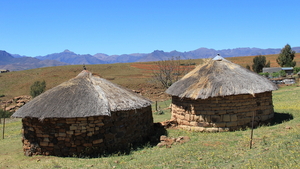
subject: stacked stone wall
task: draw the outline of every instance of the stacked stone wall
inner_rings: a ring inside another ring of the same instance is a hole
[[[235,130],[251,126],[253,114],[254,114],[254,126],[256,126],[263,122],[267,122],[274,117],[274,113],[272,99],[272,92],[264,92],[266,93],[255,94],[255,96],[251,95],[237,95],[194,100],[186,98],[181,99],[175,96],[172,97],[172,118],[175,119],[179,126],[193,130],[215,132],[220,131],[224,131]]]
[[[22,118],[23,127],[22,129],[23,137],[22,141],[24,153],[28,156],[35,155],[74,156],[96,154],[102,154],[105,152],[111,152],[126,149],[132,144],[144,141],[151,133],[153,129],[153,121],[151,108],[149,105],[148,107],[141,109],[125,111],[112,112],[110,116],[100,116],[76,118],[47,118],[42,121],[36,118]]]

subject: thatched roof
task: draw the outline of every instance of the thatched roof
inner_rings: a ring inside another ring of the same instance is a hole
[[[41,119],[48,118],[68,118],[83,117],[107,115],[110,116],[111,111],[118,111],[138,109],[144,107],[151,105],[151,101],[150,101],[135,93],[112,83],[98,76],[92,75],[89,71],[83,70],[78,76],[51,89],[41,94],[23,106],[11,116],[16,117],[33,117]]]
[[[227,96],[232,95],[247,94],[264,93],[262,92],[277,90],[277,86],[272,82],[266,78],[255,73],[249,70],[227,60],[219,56],[215,58],[210,60],[206,63],[198,66],[197,67],[167,89],[165,92],[173,96],[177,96],[181,98],[202,99],[206,99],[210,97]]]

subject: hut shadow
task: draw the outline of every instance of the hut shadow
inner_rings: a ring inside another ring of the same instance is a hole
[[[288,113],[281,113],[275,112],[274,115],[274,117],[270,123],[269,122],[270,126],[272,126],[278,124],[279,124],[289,121],[294,119],[292,118],[294,118],[292,114]]]

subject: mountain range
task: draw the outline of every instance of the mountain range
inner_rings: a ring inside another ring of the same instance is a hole
[[[195,50],[186,52],[180,52],[175,50],[170,52],[165,52],[161,50],[156,50],[151,53],[146,54],[142,53],[127,54],[119,55],[109,55],[101,53],[98,53],[94,55],[86,54],[83,55],[77,54],[69,50],[64,50],[63,52],[57,53],[49,54],[45,56],[38,56],[34,57],[22,56],[18,54],[11,54],[5,51],[0,50],[0,69],[7,69],[11,71],[15,71],[38,68],[42,67],[61,66],[65,65],[102,64],[120,63],[137,62],[145,62],[152,61],[167,60],[171,58],[180,56],[180,59],[192,59],[211,58],[215,56],[219,53],[223,57],[253,56],[258,55],[279,54],[282,49],[276,48],[263,49],[259,48],[243,48],[227,49],[219,50],[204,48],[200,48]],[[300,53],[300,46],[292,48],[296,53]]]

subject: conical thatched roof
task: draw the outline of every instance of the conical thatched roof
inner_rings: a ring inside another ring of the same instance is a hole
[[[213,59],[202,65],[197,66],[197,67],[167,89],[166,92],[171,95],[180,97],[181,98],[202,99],[206,99],[210,97],[227,96],[231,95],[248,94],[263,93],[263,92],[276,90],[278,89],[276,85],[266,78],[238,65],[231,62],[219,56]]]
[[[111,111],[117,111],[138,109],[144,107],[151,105],[151,102],[143,97],[123,88],[97,76],[92,75],[89,71],[83,70],[78,76],[51,89],[41,94],[23,106],[11,116],[16,117],[33,117],[41,119],[48,118],[67,118],[84,117],[106,115],[110,116]]]

